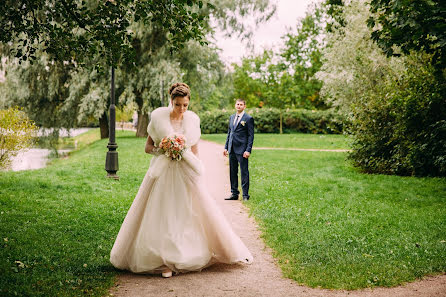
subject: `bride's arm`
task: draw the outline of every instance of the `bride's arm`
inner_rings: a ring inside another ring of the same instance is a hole
[[[194,144],[196,145],[191,146],[191,150],[198,158],[198,144]]]
[[[148,136],[145,147],[145,152],[149,154],[152,154],[156,148],[154,144],[154,142],[150,136]]]

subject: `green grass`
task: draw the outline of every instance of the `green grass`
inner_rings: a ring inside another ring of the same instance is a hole
[[[73,144],[77,141],[77,148],[79,149],[89,145],[90,144],[96,141],[100,140],[100,132],[99,128],[95,128],[86,132],[71,138],[65,138],[69,141],[70,141],[70,139]],[[117,134],[120,135],[132,135],[131,132],[130,134]],[[119,131],[119,133],[122,133],[122,131]]]
[[[57,146],[57,149],[69,149],[73,150],[76,149],[80,149],[98,140],[100,140],[100,132],[99,128],[93,128],[84,133],[78,135],[74,137],[67,137],[59,138]]]
[[[446,179],[402,177],[360,174],[346,163],[344,153],[280,151],[258,151],[251,159],[251,199],[247,204],[260,224],[267,244],[273,248],[285,275],[307,285],[349,289],[377,286],[393,286],[428,274],[445,271],[446,263]],[[0,238],[2,245],[0,251],[0,296],[104,296],[118,273],[109,262],[109,254],[116,235],[148,167],[150,157],[143,153],[145,139],[133,137],[134,132],[117,131],[121,181],[107,180],[104,168],[107,139],[96,141],[95,131],[78,141],[91,144],[71,154],[69,159],[55,160],[45,169],[17,172],[0,172]],[[266,135],[264,146],[271,146]],[[324,148],[332,144],[320,145]]]
[[[420,178],[360,174],[345,161],[346,153],[279,151],[256,151],[250,163],[252,199],[247,203],[251,212],[260,224],[264,240],[272,248],[285,276],[307,286],[340,289],[354,289],[378,286],[393,286],[417,279],[425,275],[446,272],[446,178]]]
[[[120,226],[148,167],[150,157],[143,152],[145,139],[133,137],[134,133],[117,131],[121,181],[106,179],[104,167],[108,139],[94,142],[88,147],[71,154],[70,158],[63,160],[54,160],[51,166],[38,170],[15,172],[0,172],[0,230],[2,247],[0,251],[0,296],[103,296],[113,283],[117,272],[109,262],[109,254]],[[83,141],[90,141],[94,136],[88,134],[83,136]]]
[[[349,141],[348,137],[343,135],[323,134],[307,134],[299,133],[297,134],[255,134],[254,141],[254,149],[257,147],[292,148],[315,149],[349,149]],[[203,134],[202,139],[216,142],[222,144],[224,144],[226,140],[226,134]]]

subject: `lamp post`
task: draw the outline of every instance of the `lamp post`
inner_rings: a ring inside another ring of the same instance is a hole
[[[115,111],[115,95],[114,72],[114,68],[112,65],[111,72],[111,102],[109,110],[109,142],[107,146],[108,150],[106,157],[105,169],[107,172],[107,178],[119,179],[119,176],[115,173],[119,170],[118,161],[118,153],[116,150],[118,146],[115,141],[116,114]]]

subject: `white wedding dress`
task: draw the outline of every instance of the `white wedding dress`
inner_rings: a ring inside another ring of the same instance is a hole
[[[198,271],[217,262],[226,263],[251,263],[253,259],[252,255],[240,239],[234,232],[213,199],[208,193],[203,183],[202,176],[203,171],[201,162],[188,148],[182,161],[173,161],[163,155],[153,157],[147,172],[136,196],[125,218],[110,254],[110,261],[116,268],[128,270],[137,273],[158,273],[167,268],[175,272]],[[156,144],[164,137],[175,132],[186,136],[186,145],[190,147],[198,142],[201,134],[199,119],[195,113],[188,111],[184,114],[181,131],[174,131],[170,119],[170,108],[162,107],[152,112],[151,119],[148,129],[149,134]]]

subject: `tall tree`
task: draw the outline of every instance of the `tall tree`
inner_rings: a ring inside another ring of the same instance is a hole
[[[36,96],[31,91],[27,101],[22,101],[27,110],[32,110],[38,117],[50,110],[59,110],[59,105],[66,100],[68,105],[82,100],[81,110],[77,106],[71,109],[72,112],[81,111],[81,118],[89,111],[100,118],[102,137],[106,136],[106,113],[103,109],[108,105],[106,76],[94,74],[89,65],[95,65],[97,69],[107,65],[115,66],[122,64],[135,67],[137,39],[135,42],[135,33],[129,29],[129,24],[136,23],[155,28],[162,28],[162,40],[171,49],[179,49],[188,39],[196,39],[203,43],[203,37],[206,31],[207,22],[205,14],[197,14],[196,10],[206,8],[202,1],[189,0],[139,1],[130,0],[97,2],[93,1],[48,1],[44,0],[18,1],[7,0],[0,8],[0,25],[3,29],[0,33],[0,53],[4,56],[15,57],[19,63],[26,62],[23,71],[29,70],[32,76],[49,65],[42,65],[41,60],[49,60],[51,65],[57,65],[67,73],[71,71],[66,65],[73,67],[78,84],[71,88],[71,92],[67,92],[68,88],[64,84],[58,85],[63,92],[57,92],[58,100]],[[53,127],[65,126],[69,128],[74,126],[77,115],[67,117],[58,113],[52,113]],[[68,76],[63,74],[59,77],[55,74],[49,79],[68,81]],[[7,72],[22,71],[15,66],[16,60],[8,59],[14,69]],[[35,84],[30,83],[34,80],[39,80],[39,76],[30,79],[27,86],[30,91]],[[86,75],[97,80],[87,81],[79,78]],[[29,67],[34,61],[38,61],[36,67]],[[97,102],[98,109],[91,108]],[[87,67],[86,71],[77,66]],[[161,36],[154,34],[153,39]],[[36,122],[45,121],[35,118]],[[41,113],[36,107],[42,107]]]
[[[324,103],[319,97],[319,92],[323,84],[315,77],[315,73],[318,72],[322,65],[322,50],[325,46],[325,19],[326,14],[324,6],[320,5],[311,7],[304,18],[298,24],[295,31],[285,35],[285,47],[281,54],[283,58],[282,63],[282,69],[287,69],[292,71],[291,75],[293,84],[290,89],[290,96],[297,97],[296,103],[308,107],[324,107]]]
[[[69,96],[69,84],[71,77],[71,72],[75,67],[74,63],[52,61],[46,54],[40,54],[33,64],[27,62],[20,65],[17,60],[8,60],[6,72],[6,80],[3,84],[3,91],[0,96],[3,105],[10,106],[17,105],[25,108],[23,109],[37,125],[46,128],[73,127],[76,123],[76,117],[78,110],[78,100],[69,102],[65,99]]]
[[[183,48],[177,51],[173,56],[167,48],[168,34],[162,26],[148,26],[140,22],[134,22],[130,27],[135,34],[132,45],[136,53],[134,66],[123,65],[120,70],[126,84],[122,95],[121,102],[135,102],[138,107],[138,123],[136,135],[140,137],[146,137],[150,110],[161,105],[161,97],[167,97],[167,89],[169,85],[181,79],[190,85],[195,95],[191,108],[200,109],[201,102],[205,102],[207,97],[211,95],[212,85],[222,77],[223,65],[219,59],[215,48],[211,46],[203,46],[201,42],[193,41],[185,43]],[[269,0],[257,0],[243,1],[239,0],[217,1],[211,0],[195,12],[200,15],[206,20],[214,19],[229,34],[240,34],[247,29],[241,21],[246,14],[258,14],[256,20],[261,21],[270,17],[276,6],[270,5]],[[213,29],[209,21],[206,25],[208,32],[212,34]]]
[[[47,53],[53,59],[61,61],[76,61],[80,63],[99,54],[110,65],[116,66],[119,61],[132,62],[134,58],[134,51],[132,47],[133,33],[127,29],[133,21],[140,21],[146,24],[155,24],[163,28],[169,33],[168,38],[173,48],[178,48],[186,41],[190,39],[201,39],[204,35],[205,15],[196,13],[196,6],[203,7],[203,2],[196,0],[178,0],[146,1],[124,0],[119,1],[109,0],[103,2],[70,0],[66,1],[48,0],[35,0],[25,1],[5,0],[0,7],[0,43],[7,44],[12,42],[9,53],[14,55],[22,61],[36,59],[36,51],[40,50]]]
[[[245,98],[249,106],[265,106],[297,108],[325,108],[324,103],[319,97],[319,93],[322,83],[315,77],[315,73],[319,70],[322,64],[321,59],[321,51],[325,44],[324,40],[325,26],[325,14],[323,6],[313,6],[308,11],[305,17],[300,20],[296,26],[295,30],[286,34],[282,37],[285,41],[282,49],[277,54],[270,50],[265,50],[262,54],[245,58],[240,65],[234,65],[234,84],[236,91],[236,96]]]
[[[117,3],[108,0],[103,6],[92,2],[69,2],[71,10],[58,2],[33,1],[25,5],[24,12],[20,16],[22,22],[12,19],[18,14],[13,10],[23,6],[18,4],[8,9],[2,8],[6,13],[0,21],[10,25],[12,34],[0,35],[0,41],[15,37],[18,42],[9,47],[3,44],[2,53],[11,55],[15,53],[20,61],[39,59],[40,53],[35,50],[40,47],[42,52],[48,52],[51,59],[67,61],[73,61],[74,68],[69,73],[72,78],[69,89],[67,101],[78,104],[76,119],[81,120],[92,116],[99,119],[103,138],[108,133],[106,112],[108,105],[108,78],[105,72],[97,71],[99,66],[121,62],[117,72],[117,95],[122,103],[137,102],[139,116],[137,136],[145,136],[148,119],[148,112],[161,104],[160,97],[161,83],[164,82],[165,86],[182,77],[182,72],[203,99],[207,94],[202,93],[204,81],[199,79],[200,71],[193,71],[197,69],[209,71],[219,63],[209,62],[216,57],[215,51],[201,47],[204,43],[202,38],[205,33],[212,31],[210,20],[211,15],[229,32],[240,32],[245,30],[239,17],[256,12],[263,12],[270,17],[275,8],[268,0],[234,1],[181,1],[173,0],[140,2],[127,0]],[[185,49],[184,54],[169,55],[172,49],[179,49],[189,39],[197,39],[188,48],[195,46],[195,51]],[[203,64],[197,57],[187,56],[188,51],[205,53],[204,57],[214,57]],[[53,20],[55,33],[44,21]],[[36,36],[40,36],[37,43],[30,42]],[[230,18],[226,18],[230,13],[236,12]],[[263,13],[257,19],[266,18]],[[45,17],[33,17],[40,14]],[[70,31],[64,35],[64,30]]]
[[[191,103],[191,109],[196,111],[200,110],[219,109],[227,106],[228,101],[226,97],[214,94],[219,86],[223,86],[226,78],[226,71],[224,63],[220,59],[217,48],[211,44],[208,46],[202,46],[198,43],[194,41],[189,41],[183,49],[179,51],[178,59],[179,65],[183,73],[182,80],[191,86],[191,92],[194,99]]]
[[[109,138],[109,129],[107,112],[109,108],[110,101],[109,86],[109,80],[108,73],[98,71],[93,67],[83,66],[85,67],[77,67],[70,72],[71,78],[69,84],[69,92],[68,97],[64,99],[70,104],[77,106],[76,123],[84,123],[92,118],[99,120],[100,134],[102,138]],[[118,82],[115,92],[117,96],[122,92],[122,88]]]
[[[433,65],[437,70],[439,77],[444,75],[444,70],[446,67],[446,2],[441,0],[372,0],[370,3],[370,9],[373,14],[368,18],[368,25],[373,31],[371,36],[388,56],[404,54],[409,54],[411,50],[418,51],[422,51],[433,55]]]

